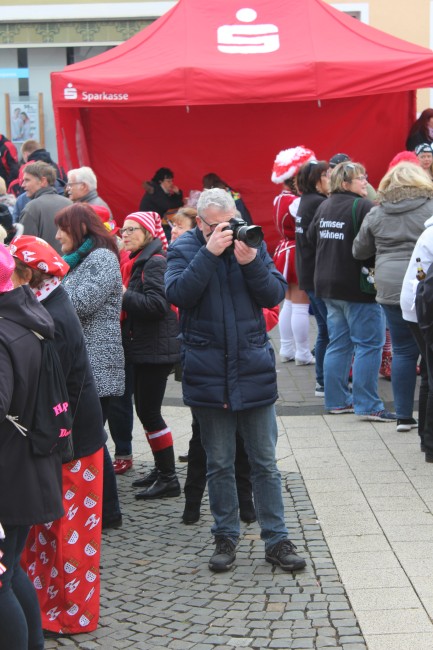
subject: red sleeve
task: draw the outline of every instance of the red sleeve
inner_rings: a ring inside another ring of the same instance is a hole
[[[278,305],[272,308],[263,308],[263,314],[265,319],[266,325],[266,330],[269,331],[273,329],[277,325],[279,318],[279,307]]]

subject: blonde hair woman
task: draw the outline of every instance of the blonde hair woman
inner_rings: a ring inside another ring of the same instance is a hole
[[[380,184],[378,194],[379,205],[374,207],[366,217],[353,244],[353,253],[356,259],[363,259],[375,255],[375,282],[377,290],[376,300],[384,308],[391,337],[393,352],[392,372],[391,376],[397,420],[397,431],[407,431],[417,427],[417,422],[412,416],[416,378],[416,367],[419,354],[418,348],[407,323],[403,318],[400,303],[400,296],[405,272],[411,257],[416,242],[424,229],[424,223],[433,213],[433,184],[425,171],[418,165],[408,162],[402,162],[387,172]]]

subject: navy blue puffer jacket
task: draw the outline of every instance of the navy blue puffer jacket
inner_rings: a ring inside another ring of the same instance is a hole
[[[260,248],[255,259],[247,265],[240,266],[234,255],[226,254],[217,257],[208,251],[201,231],[197,228],[186,233],[172,244],[168,251],[168,268],[165,276],[167,299],[180,308],[181,352],[183,371],[183,393],[185,404],[192,406],[204,406],[238,411],[273,404],[277,398],[277,390],[274,352],[267,336],[262,307],[275,307],[285,296],[286,285],[283,277],[276,269],[263,243]]]

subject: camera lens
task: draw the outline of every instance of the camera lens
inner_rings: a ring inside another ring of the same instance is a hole
[[[264,238],[263,232],[261,226],[247,226],[240,229],[243,230],[242,239],[240,235],[238,238],[251,248],[259,248]]]

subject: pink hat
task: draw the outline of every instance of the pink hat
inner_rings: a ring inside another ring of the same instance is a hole
[[[297,174],[303,164],[316,159],[314,152],[302,145],[294,148],[283,150],[277,155],[274,164],[271,179],[273,183],[280,184]]]
[[[13,290],[14,286],[11,280],[12,274],[15,268],[14,260],[8,249],[2,244],[0,244],[0,293],[4,293]]]
[[[128,215],[125,219],[136,221],[139,224],[151,234],[155,238],[159,238],[161,241],[165,251],[168,247],[168,243],[164,232],[159,214],[155,212],[135,212]]]

